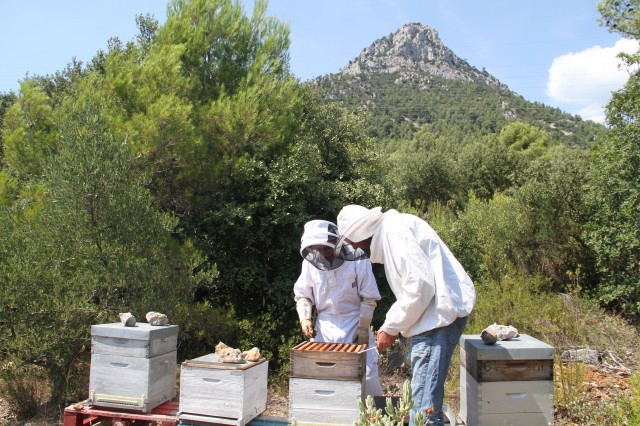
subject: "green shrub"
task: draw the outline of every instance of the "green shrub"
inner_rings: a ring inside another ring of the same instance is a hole
[[[237,337],[235,332],[237,320],[233,310],[222,308],[217,308],[206,302],[195,302],[190,304],[180,304],[175,307],[175,314],[169,319],[175,324],[179,324],[179,335],[178,352],[179,360],[192,359],[215,351],[215,346],[221,341],[231,346],[236,344]]]
[[[364,401],[358,401],[358,406],[360,415],[358,420],[355,423],[356,426],[400,426],[404,425],[404,420],[409,414],[413,404],[411,389],[411,382],[407,380],[403,383],[402,394],[398,401],[397,405],[394,405],[391,398],[386,398],[386,403],[384,412],[380,409],[376,408],[373,397],[368,395]],[[422,425],[426,424],[429,416],[434,410],[430,409],[426,413],[420,412],[416,413],[415,422],[416,425]]]
[[[488,202],[481,201],[471,194],[465,210],[456,220],[446,218],[441,212],[432,214],[438,219],[433,226],[474,280],[479,280],[484,278],[496,280],[505,275],[511,265],[517,265],[517,243],[525,232],[523,227],[525,222],[523,215],[516,201],[512,198],[502,194],[497,194]]]

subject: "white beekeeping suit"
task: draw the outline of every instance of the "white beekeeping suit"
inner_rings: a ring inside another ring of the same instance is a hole
[[[380,296],[372,270],[371,263],[363,254],[354,253],[350,247],[345,246],[343,253],[334,254],[335,246],[338,239],[337,226],[329,221],[315,220],[305,224],[301,247],[301,254],[306,260],[302,262],[302,271],[294,286],[294,295],[303,333],[313,341],[341,343],[366,343],[368,348],[375,346],[375,340],[370,328],[371,321],[376,304]],[[367,352],[365,391],[367,395],[382,396],[383,393],[378,374],[378,354],[376,349]],[[314,327],[311,314],[314,305],[318,315]]]
[[[369,209],[354,204],[343,208],[337,221],[344,230],[339,247],[346,238],[355,243],[371,237],[369,259],[374,263],[384,264],[387,280],[397,300],[387,312],[385,322],[379,329],[393,335],[402,333],[406,338],[450,324],[458,318],[469,316],[475,304],[476,295],[473,283],[459,262],[429,224],[414,215],[400,213],[393,209],[382,214],[380,207]]]
[[[383,351],[391,347],[400,334],[411,339],[412,390],[413,406],[410,412],[409,424],[414,425],[418,413],[430,409],[429,424],[444,425],[443,403],[445,383],[452,357],[476,300],[475,288],[472,281],[460,263],[430,225],[419,217],[392,210],[382,213],[380,206],[370,209],[357,205],[347,205],[338,214],[338,222],[342,240],[357,249],[369,252],[371,262],[384,265],[387,280],[396,298],[377,334],[377,347]],[[340,252],[343,241],[338,241],[336,253]]]

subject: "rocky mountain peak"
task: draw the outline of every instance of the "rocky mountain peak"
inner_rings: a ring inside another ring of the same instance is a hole
[[[341,69],[339,73],[349,75],[358,75],[364,73],[399,73],[409,78],[416,73],[424,73],[447,79],[460,80],[483,83],[499,89],[507,89],[507,86],[485,71],[480,71],[457,56],[447,47],[441,41],[436,30],[428,26],[418,23],[409,23],[402,26],[394,33],[377,40]]]

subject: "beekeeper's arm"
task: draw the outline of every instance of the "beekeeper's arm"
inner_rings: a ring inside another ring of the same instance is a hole
[[[377,305],[377,299],[372,299],[367,298],[361,300],[360,307],[360,315],[358,327],[357,332],[357,343],[362,344],[368,344],[369,340],[369,332],[375,308]]]
[[[302,297],[297,300],[296,304],[296,308],[300,321],[301,329],[304,335],[308,338],[312,338],[314,335],[314,328],[312,320],[312,305],[310,299]]]
[[[312,310],[315,300],[313,293],[313,289],[310,283],[308,275],[308,266],[306,261],[303,260],[302,271],[298,279],[294,285],[294,299],[296,302],[296,310],[299,317],[301,329],[304,335],[308,338],[314,337],[314,326],[312,316]]]
[[[360,344],[368,344],[369,340],[369,332],[374,312],[380,297],[379,291],[373,273],[371,263],[368,259],[358,260],[357,269],[359,294],[361,299],[360,308],[359,322],[356,335],[356,341]]]
[[[435,289],[434,272],[427,255],[423,250],[411,232],[405,226],[397,226],[388,230],[383,241],[383,247],[385,259],[385,270],[389,284],[395,296],[396,300],[387,313],[385,322],[380,330],[392,338],[391,343],[400,332],[408,329],[420,319],[435,295]],[[378,346],[381,347],[380,332],[378,338]],[[381,346],[387,346],[383,341]]]

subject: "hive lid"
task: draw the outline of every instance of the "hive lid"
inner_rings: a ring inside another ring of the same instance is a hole
[[[488,345],[483,342],[479,334],[462,335],[459,342],[461,347],[466,351],[467,359],[484,360],[520,360],[543,359],[554,359],[554,348],[551,346],[533,337],[525,334],[520,334],[519,337],[508,340],[499,341],[492,345]]]
[[[100,324],[91,326],[91,332],[92,336],[99,336],[117,338],[140,340],[148,340],[167,337],[177,335],[178,331],[178,325],[174,325],[152,326],[147,323],[138,323],[133,327],[124,326],[120,321],[116,323]]]
[[[267,360],[263,357],[256,361],[245,361],[237,363],[223,362],[219,361],[219,355],[212,353],[200,357],[184,361],[182,365],[194,367],[201,367],[219,369],[244,370],[264,362]]]

